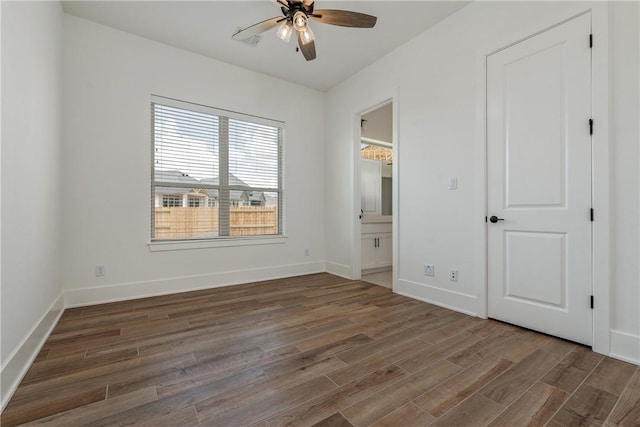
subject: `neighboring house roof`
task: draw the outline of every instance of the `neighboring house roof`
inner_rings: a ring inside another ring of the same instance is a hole
[[[155,170],[155,180],[169,183],[192,184],[202,184],[219,185],[219,177],[210,178],[199,180],[188,175],[178,170]],[[258,192],[238,190],[230,190],[230,200],[256,201],[266,202],[266,198],[263,192]],[[181,195],[194,192],[193,189],[171,187],[157,186],[156,193],[167,195]],[[246,183],[231,173],[229,175],[229,185],[236,186],[240,186],[249,187]],[[205,192],[211,198],[218,199],[218,190],[201,189],[197,192]]]
[[[186,184],[198,184],[200,181],[178,170],[155,170],[155,180],[163,182]],[[165,195],[182,195],[192,191],[189,189],[172,187],[156,186],[156,192]]]
[[[230,173],[229,176],[229,181],[228,185],[235,186],[243,186],[248,187],[248,185],[243,181],[235,176],[234,174]],[[231,200],[247,200],[244,195],[245,191],[237,190],[231,190],[229,196]],[[209,184],[215,185],[219,185],[219,177],[213,177],[215,178],[204,179],[199,182]],[[217,198],[217,193],[213,197]]]
[[[155,169],[155,180],[157,181],[177,183],[186,184],[193,183],[197,183],[200,181],[178,170],[159,170]]]
[[[266,198],[264,194],[264,192],[246,192],[249,201],[257,201],[266,202]]]

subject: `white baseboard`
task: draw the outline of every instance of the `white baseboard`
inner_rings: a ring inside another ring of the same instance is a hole
[[[7,404],[35,359],[57,323],[64,310],[64,302],[63,291],[60,294],[43,315],[39,322],[35,325],[19,346],[11,353],[2,367],[0,375],[0,394],[1,398],[0,407],[0,412],[4,409]]]
[[[640,336],[616,330],[611,330],[610,339],[610,356],[614,358],[639,365],[640,365]]]
[[[365,275],[380,273],[385,272],[391,272],[392,270],[392,266],[387,266],[385,267],[379,267],[375,268],[365,269],[361,271],[363,277]]]
[[[324,272],[326,267],[322,261],[309,263],[285,265],[254,269],[233,271],[200,275],[178,277],[126,283],[79,289],[67,289],[65,293],[65,307],[73,307],[91,305],[128,300],[213,288],[302,275]]]
[[[473,316],[477,316],[477,299],[475,296],[447,290],[424,284],[414,282],[402,279],[398,279],[396,288],[393,289],[395,293],[455,311]]]
[[[325,262],[325,271],[328,273],[348,279],[352,281],[352,270],[351,266],[330,262]]]

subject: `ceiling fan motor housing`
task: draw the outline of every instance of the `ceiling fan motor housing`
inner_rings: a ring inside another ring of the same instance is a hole
[[[286,19],[293,24],[295,24],[295,16],[299,11],[304,15],[305,19],[308,19],[308,16],[313,13],[314,6],[314,2],[306,6],[303,2],[294,2],[288,1],[288,8],[284,6],[281,7],[281,10]]]

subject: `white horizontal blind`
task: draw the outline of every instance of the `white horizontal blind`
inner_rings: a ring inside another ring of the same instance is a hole
[[[270,120],[154,96],[151,104],[153,161],[151,187],[151,240],[164,240],[207,239],[225,237],[270,235],[282,235],[282,153],[283,123]]]

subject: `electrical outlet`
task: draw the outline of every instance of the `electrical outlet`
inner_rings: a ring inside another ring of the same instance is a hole
[[[304,253],[305,256],[310,256],[310,250],[309,248],[305,248]]]
[[[453,269],[449,270],[449,280],[455,282],[459,281],[458,280],[458,270],[456,269]]]
[[[424,275],[429,276],[434,276],[434,265],[432,264],[425,264],[424,267]]]
[[[97,277],[106,275],[105,274],[105,265],[96,265],[95,268],[95,276]]]

